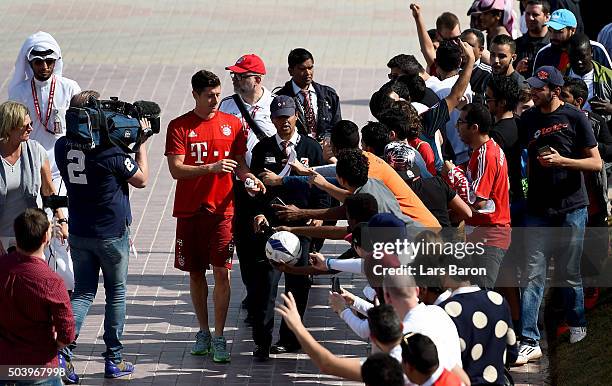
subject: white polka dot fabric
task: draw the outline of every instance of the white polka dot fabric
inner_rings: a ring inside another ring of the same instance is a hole
[[[461,356],[463,368],[469,376],[472,384],[502,383],[506,360],[514,361],[518,353],[516,334],[513,329],[509,307],[503,297],[497,292],[478,289],[477,287],[456,290],[452,296],[440,305],[452,319],[456,326],[460,339]]]

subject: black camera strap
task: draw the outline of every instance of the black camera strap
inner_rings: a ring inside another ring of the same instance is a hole
[[[256,136],[260,141],[268,137],[263,131],[257,124],[247,110],[244,104],[238,94],[234,94],[232,97],[235,103],[240,111],[243,118],[249,126]]]

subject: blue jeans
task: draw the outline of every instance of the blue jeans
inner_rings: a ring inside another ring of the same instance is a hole
[[[70,235],[69,244],[71,249],[75,275],[75,287],[71,302],[75,319],[77,336],[82,326],[85,318],[96,295],[100,269],[103,275],[106,301],[104,323],[104,333],[103,337],[106,347],[106,352],[102,355],[118,364],[122,359],[121,351],[123,347],[120,341],[123,331],[126,312],[126,286],[128,270],[129,250],[129,230],[126,229],[124,235],[117,238],[105,239],[87,238]],[[64,353],[71,357],[70,349],[64,349]]]
[[[580,208],[560,216],[546,217],[526,216],[526,225],[529,229],[529,233],[525,238],[526,273],[522,276],[525,281],[521,301],[522,336],[537,342],[541,339],[537,325],[538,315],[544,292],[547,269],[547,260],[554,252],[555,262],[555,279],[552,284],[559,287],[565,306],[567,323],[573,327],[582,327],[587,325],[584,313],[584,296],[580,268],[587,214],[587,208]]]
[[[488,289],[492,290],[495,286],[502,262],[506,254],[506,250],[498,247],[488,245],[483,247],[484,251],[483,255],[475,254],[472,263],[476,267],[480,268],[482,267],[486,268],[486,276],[474,277],[474,283],[479,285],[482,289]]]
[[[26,381],[4,381],[0,380],[0,386],[10,386],[14,385],[19,386],[63,386],[63,383],[60,377],[51,377],[45,379]]]

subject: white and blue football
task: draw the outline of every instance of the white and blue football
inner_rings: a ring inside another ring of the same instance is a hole
[[[265,250],[267,258],[275,262],[283,262],[290,265],[295,265],[302,253],[300,240],[295,234],[285,231],[279,231],[270,236],[266,244]]]

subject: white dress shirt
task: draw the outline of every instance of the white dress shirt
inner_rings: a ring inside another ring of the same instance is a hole
[[[420,303],[406,314],[403,321],[403,334],[412,332],[422,334],[430,338],[436,346],[440,365],[448,370],[452,370],[456,366],[462,367],[460,343],[459,337],[456,326],[448,314],[441,307]]]
[[[315,118],[315,120],[318,116],[318,113],[317,96],[313,86],[310,83],[308,90],[312,107],[314,112]],[[293,91],[297,96],[303,107],[305,106],[303,93],[302,95],[301,90],[302,90],[292,79],[291,83],[293,88]]]
[[[247,111],[250,113],[253,120],[264,133],[268,137],[272,136],[276,134],[276,129],[270,118],[270,106],[274,97],[272,93],[264,87],[262,96],[255,104],[251,105],[247,103],[241,98],[240,98],[244,104]],[[237,117],[241,120],[243,128],[248,128],[248,126],[233,98],[234,97],[227,97],[222,100],[218,109],[225,113],[231,114]],[[249,128],[247,138],[247,152],[245,158],[247,165],[250,166],[252,154],[252,150],[259,141],[254,131]]]

